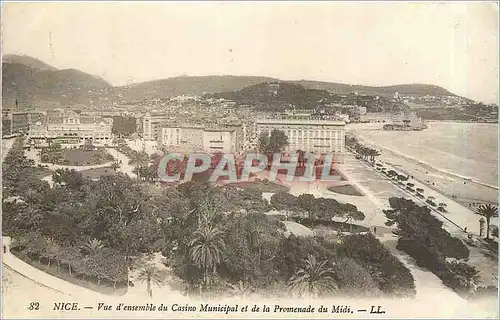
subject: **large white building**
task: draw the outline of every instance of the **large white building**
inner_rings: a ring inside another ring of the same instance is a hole
[[[169,121],[170,117],[165,114],[152,114],[148,112],[143,116],[145,117],[140,118],[139,129],[138,131],[142,133],[144,140],[158,140],[161,135],[162,124]]]
[[[242,151],[244,140],[244,131],[242,125],[230,125],[212,128],[201,125],[181,124],[174,124],[170,125],[164,125],[161,131],[161,136],[160,143],[166,150],[178,152],[201,152],[214,153],[218,152],[227,153],[238,153]]]
[[[309,117],[300,118],[296,117],[276,117],[274,118],[260,119],[255,122],[257,135],[258,137],[264,132],[270,134],[272,130],[277,129],[283,131],[288,138],[289,145],[286,150],[292,152],[299,150],[316,153],[329,153],[327,152],[342,153],[345,151],[345,127],[346,123],[344,121],[329,119],[324,119]]]
[[[83,144],[86,142],[90,142],[95,145],[110,145],[112,140],[112,130],[113,120],[110,118],[104,118],[96,116],[84,116],[72,110],[66,112],[62,111],[52,112],[48,112],[44,119],[30,125],[29,132],[29,139],[33,145],[41,145],[53,142],[58,142],[64,144]]]

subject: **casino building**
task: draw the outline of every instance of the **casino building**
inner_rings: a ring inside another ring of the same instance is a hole
[[[77,112],[71,110],[69,111],[51,111],[47,113],[44,119],[40,119],[35,123],[31,124],[29,130],[29,138],[32,145],[37,145],[41,146],[49,144],[53,142],[58,142],[62,144],[82,144],[91,142],[94,145],[99,146],[111,145],[112,139],[112,128],[113,122],[111,118],[104,118],[97,116],[84,116]]]

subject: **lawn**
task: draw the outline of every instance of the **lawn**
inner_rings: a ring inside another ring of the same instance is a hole
[[[95,150],[64,149],[62,153],[62,158],[61,163],[68,165],[76,166],[95,165],[103,164],[114,160],[114,158],[103,149]]]
[[[103,167],[99,168],[94,168],[86,170],[81,171],[82,176],[85,178],[93,179],[97,179],[101,177],[102,176],[111,175],[115,173],[115,171],[110,167]]]
[[[354,233],[367,232],[370,230],[365,227],[359,225],[341,222],[336,221],[322,220],[304,218],[296,217],[291,217],[294,221],[309,228],[315,229],[317,228],[331,230],[331,231],[350,232]]]
[[[328,190],[335,193],[352,196],[364,196],[364,195],[359,189],[352,185],[346,184],[348,185],[334,186],[328,187]]]
[[[31,175],[39,179],[42,179],[47,176],[52,175],[53,171],[49,169],[41,167],[30,167],[31,172],[28,174],[26,175]]]
[[[346,177],[340,171],[335,169],[331,169],[329,172],[330,177],[331,176],[338,176],[340,177],[340,181],[347,181]],[[314,174],[314,178],[315,176],[318,180],[322,177],[323,173],[323,167],[318,165],[315,169]],[[294,176],[297,177],[303,177],[305,173],[306,169],[307,168],[301,167],[297,167]],[[288,174],[288,171],[284,169],[279,169],[277,170],[278,174]]]
[[[232,183],[228,185],[230,185],[239,187],[249,191],[258,191],[268,193],[286,192],[290,191],[288,187],[264,180],[255,180],[257,181],[246,182]]]
[[[283,223],[286,227],[288,231],[296,236],[303,236],[301,237],[310,236],[314,236],[314,232],[310,229],[306,227],[305,226],[292,221],[283,221]]]

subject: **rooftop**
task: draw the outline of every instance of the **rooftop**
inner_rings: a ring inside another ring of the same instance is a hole
[[[258,124],[276,124],[280,123],[285,124],[290,124],[305,125],[309,124],[314,125],[332,125],[345,126],[346,122],[337,118],[328,118],[320,117],[316,118],[312,117],[304,118],[282,117],[275,117],[271,118],[267,118],[257,119],[256,122]]]

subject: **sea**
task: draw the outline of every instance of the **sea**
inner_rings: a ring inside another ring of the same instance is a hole
[[[429,127],[422,131],[385,131],[378,128],[349,125],[347,130],[352,129],[358,132],[360,136],[378,145],[430,166],[437,170],[460,178],[467,179],[493,187],[498,188],[498,141],[499,137],[498,124],[445,122],[437,121],[425,123]]]

